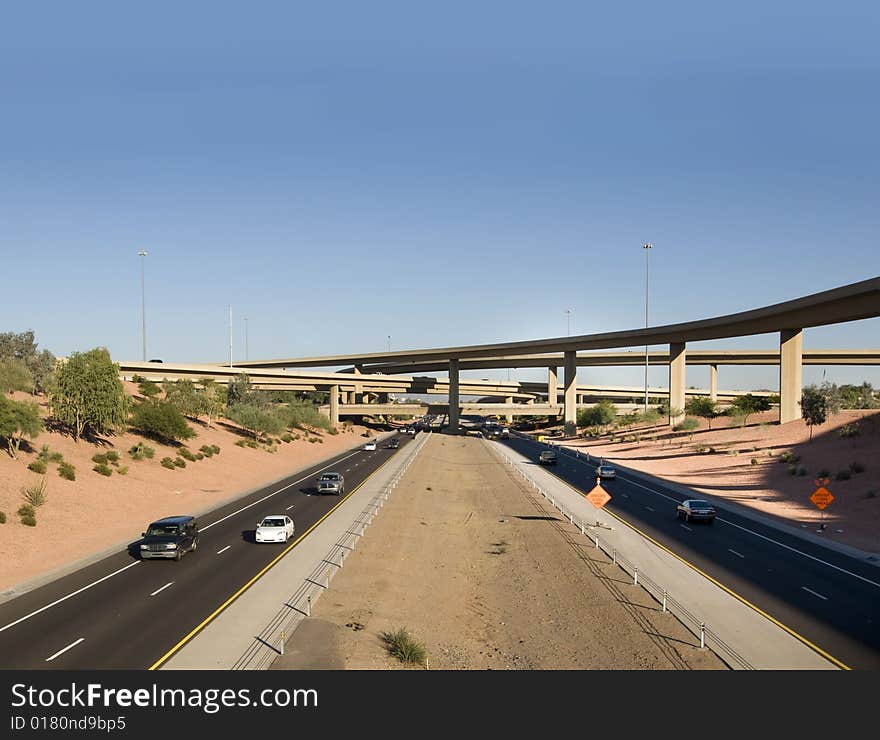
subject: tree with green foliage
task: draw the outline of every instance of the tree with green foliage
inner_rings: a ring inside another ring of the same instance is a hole
[[[16,458],[24,437],[34,438],[42,431],[43,425],[37,404],[28,402],[19,402],[0,395],[0,437],[4,440],[8,453],[12,458]]]
[[[647,410],[639,413],[639,423],[643,423],[651,426],[657,424],[661,418],[660,414],[655,408],[648,408]]]
[[[812,441],[813,427],[825,423],[829,414],[829,399],[828,395],[814,385],[803,387],[800,403],[803,418],[810,430],[809,441]]]
[[[229,382],[227,386],[227,406],[231,407],[243,403],[249,403],[253,400],[251,397],[253,393],[252,384],[247,373],[240,373],[233,377]],[[252,403],[249,405],[256,405]]]
[[[282,411],[282,417],[287,428],[305,429],[308,428],[329,430],[331,425],[328,417],[323,414],[310,402],[299,401],[289,403]]]
[[[708,427],[711,431],[711,421],[718,415],[716,407],[716,402],[707,396],[694,396],[686,400],[685,409],[686,413],[696,417],[707,419],[708,423]]]
[[[35,394],[45,392],[49,386],[56,362],[54,355],[46,349],[38,351],[33,330],[17,334],[10,332],[0,333],[0,360],[18,360],[25,364],[30,373],[31,385],[27,390]]]
[[[206,414],[208,427],[212,426],[212,420],[221,415],[227,407],[227,390],[226,386],[218,385],[213,378],[206,378],[201,381],[201,413]]]
[[[188,425],[183,415],[173,404],[166,400],[149,399],[135,405],[132,413],[131,426],[146,435],[167,443],[192,438],[196,434]]]
[[[140,394],[147,398],[155,398],[162,390],[161,386],[154,381],[143,378],[138,379],[138,387]]]
[[[112,362],[107,348],[99,347],[84,353],[74,352],[57,370],[50,397],[50,401],[53,417],[70,428],[76,441],[86,434],[108,434],[123,426],[127,419],[129,403],[119,376],[119,366]]]
[[[732,416],[739,415],[744,418],[744,424],[748,422],[748,417],[753,414],[771,409],[770,401],[767,397],[757,396],[749,393],[737,396],[731,401],[731,408],[736,410],[732,413],[728,409],[728,415]]]
[[[178,379],[180,380],[165,383],[165,400],[177,409],[180,413],[189,418],[195,420],[203,413],[203,394],[197,388],[194,382],[189,379]]]
[[[284,420],[275,410],[268,410],[256,404],[246,403],[239,403],[227,408],[226,417],[252,433],[256,441],[261,434],[276,435],[282,433],[286,428]]]
[[[577,425],[585,427],[595,426],[598,427],[605,427],[613,423],[617,416],[617,407],[611,402],[607,400],[603,400],[594,406],[579,410],[577,414]]]
[[[0,360],[0,392],[5,393],[10,393],[14,391],[32,392],[34,384],[33,375],[24,361],[16,358],[4,358]]]
[[[860,385],[846,384],[839,386],[839,394],[841,401],[841,407],[847,409],[873,409],[879,406],[872,384],[868,382],[864,382]]]

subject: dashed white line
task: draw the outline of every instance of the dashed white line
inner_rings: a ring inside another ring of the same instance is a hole
[[[745,556],[738,552],[732,549],[728,548],[729,552],[734,553],[732,554],[736,555],[741,558],[744,558]]]
[[[69,645],[55,653],[47,658],[45,662],[48,662],[53,660],[62,654],[84,641],[85,637],[81,637]]]
[[[645,508],[649,510],[650,511],[654,512],[656,511],[655,509],[651,507],[646,505]]]
[[[289,510],[293,508],[295,506],[293,505],[286,507],[285,511],[286,510]]]
[[[684,524],[680,524],[680,526],[688,531],[693,531],[692,528],[691,528]]]
[[[152,593],[151,592],[150,597],[156,596],[157,594],[171,586],[175,582],[169,582]]]
[[[135,562],[121,568],[81,588],[38,609],[0,628],[1,632],[42,612],[112,577],[130,568],[140,564],[140,560]]]
[[[231,545],[228,545],[215,553],[218,555],[221,554],[227,550],[231,548]]]
[[[828,600],[828,597],[825,596],[814,591],[810,589],[805,586],[800,587],[806,591],[824,600]]]

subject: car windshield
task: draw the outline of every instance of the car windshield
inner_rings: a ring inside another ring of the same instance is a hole
[[[339,476],[338,474],[326,474],[322,475],[320,480],[327,481],[333,481],[338,480]]]
[[[179,527],[176,525],[162,525],[152,524],[147,531],[147,536],[176,536],[179,531]]]
[[[284,527],[284,520],[281,518],[267,518],[262,521],[260,527]]]
[[[690,500],[690,508],[711,508],[709,502],[701,500]]]

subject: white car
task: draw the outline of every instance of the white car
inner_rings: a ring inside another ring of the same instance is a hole
[[[293,536],[295,527],[292,519],[285,515],[271,515],[264,518],[257,526],[255,533],[255,541],[258,543],[286,543]]]
[[[377,448],[376,442],[374,440],[370,440],[364,444],[363,451],[375,451]]]
[[[604,479],[612,479],[616,478],[616,472],[615,468],[606,464],[602,464],[597,467],[597,474],[599,478]]]

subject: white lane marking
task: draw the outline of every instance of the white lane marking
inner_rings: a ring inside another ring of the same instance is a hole
[[[624,494],[620,494],[624,497],[627,498],[629,497],[628,494],[622,493]]]
[[[810,589],[805,586],[800,587],[806,591],[824,600],[828,600],[828,597],[825,596],[814,591]]]
[[[286,507],[285,511],[286,510],[289,510],[293,508],[295,506],[293,505]]]
[[[217,555],[221,554],[227,550],[231,548],[231,545],[227,545],[227,546],[223,548],[215,554],[217,554]]]
[[[649,510],[650,511],[654,512],[656,511],[655,509],[651,507],[646,505],[645,508]]]
[[[258,500],[253,502],[206,526],[201,528],[201,532],[232,517],[270,498],[278,493],[282,492],[296,485],[301,482],[314,477],[315,474],[333,467],[343,460],[353,456],[355,452],[307,476],[301,478],[273,492]]]
[[[730,552],[739,557],[744,559],[744,555],[732,549],[728,548],[729,552]]]
[[[680,524],[680,526],[688,531],[693,531],[692,528],[691,528],[684,524]]]
[[[0,633],[18,624],[82,592],[130,568],[140,564],[141,561],[136,561],[107,575],[83,587],[40,608],[0,628]]]
[[[156,596],[157,594],[171,586],[175,582],[169,582],[163,586],[152,593],[151,592],[150,597]]]
[[[760,538],[809,559],[874,586],[880,588],[880,583],[836,565],[767,536],[743,526],[721,517],[716,517],[716,519],[726,523],[752,535]],[[672,497],[629,479],[623,479],[627,482],[671,501],[678,501]]]
[[[48,662],[53,660],[62,654],[84,641],[85,637],[81,637],[69,645],[55,653],[47,658],[45,662]]]

